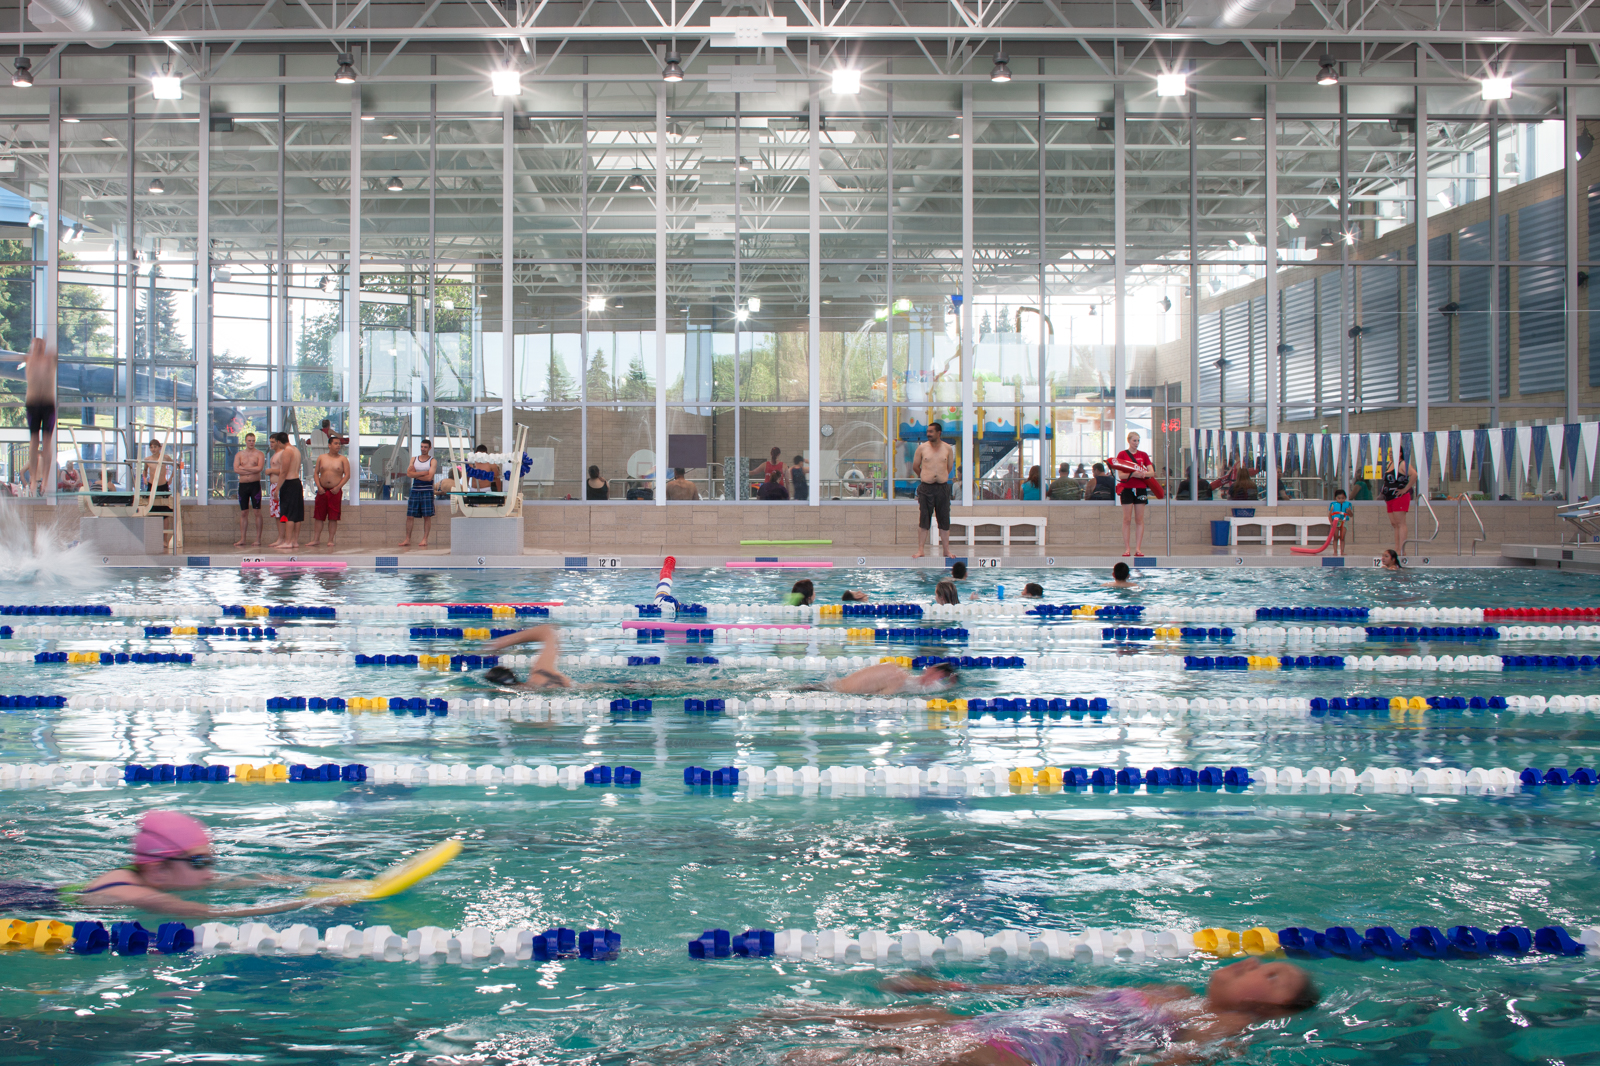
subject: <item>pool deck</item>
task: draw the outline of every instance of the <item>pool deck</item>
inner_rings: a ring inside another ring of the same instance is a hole
[[[428,548],[398,546],[406,523],[403,506],[366,501],[359,508],[347,505],[336,551],[303,547],[291,554],[236,545],[239,510],[228,503],[185,507],[185,545],[180,554],[102,554],[97,561],[106,566],[238,566],[247,561],[289,562],[334,561],[352,568],[456,569],[497,568],[610,568],[655,566],[669,553],[686,566],[721,566],[730,561],[818,562],[841,568],[939,567],[947,564],[938,555],[913,560],[919,534],[915,504],[879,502],[825,503],[821,506],[707,503],[660,507],[645,503],[530,503],[525,507],[521,554],[451,552],[451,519],[445,514],[435,520]],[[1145,558],[1132,560],[1139,567],[1274,567],[1371,566],[1392,542],[1380,505],[1358,503],[1354,531],[1345,560],[1292,552],[1288,543],[1211,546],[1212,523],[1231,514],[1230,504],[1201,504],[1149,508]],[[1412,545],[1408,566],[1600,566],[1600,545],[1576,549],[1582,558],[1562,559],[1562,524],[1552,503],[1480,504],[1485,531],[1473,552],[1476,522],[1453,507],[1439,509],[1440,529],[1430,542]],[[1044,544],[952,544],[953,554],[976,568],[1107,568],[1122,559],[1121,508],[1109,503],[993,503],[955,511],[954,518],[1040,516],[1048,522]],[[11,501],[30,528],[49,526],[64,543],[80,539],[82,513],[75,501]],[[1258,510],[1263,516],[1312,517],[1326,515],[1325,504],[1309,502]],[[821,540],[820,545],[759,543],[784,540]],[[303,545],[312,533],[308,522],[300,530]],[[276,534],[268,522],[267,542]]]

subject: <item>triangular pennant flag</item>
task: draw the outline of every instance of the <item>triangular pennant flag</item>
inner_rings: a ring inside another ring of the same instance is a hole
[[[1431,449],[1429,457],[1430,463],[1437,458],[1439,465],[1441,481],[1448,481],[1451,462],[1451,438],[1455,435],[1450,431],[1434,431],[1430,443]]]
[[[1381,473],[1382,460],[1381,455],[1381,435],[1376,433],[1366,434],[1367,450],[1364,465],[1369,465]]]
[[[1516,447],[1516,453],[1512,460],[1516,465],[1517,469],[1525,476],[1531,468],[1532,458],[1533,427],[1514,427],[1512,432]]]
[[[1478,430],[1468,430],[1461,433],[1461,440],[1463,464],[1463,474],[1464,480],[1471,481],[1473,477],[1473,471],[1476,455],[1476,449]]]
[[[1438,432],[1422,434],[1424,461],[1423,466],[1425,471],[1431,471],[1435,459],[1439,452],[1438,443]],[[1441,470],[1441,477],[1443,480],[1443,470]]]
[[[1272,435],[1272,446],[1273,460],[1276,467],[1280,470],[1284,468],[1285,462],[1285,457],[1280,433],[1274,432]]]
[[[1301,454],[1302,456],[1303,473],[1307,476],[1316,476],[1321,466],[1316,443],[1316,435],[1311,433],[1305,433]]]
[[[1347,440],[1346,435],[1341,434],[1337,444],[1331,434],[1323,436],[1321,454],[1319,458],[1319,465],[1324,477],[1330,480],[1340,480],[1342,471],[1346,468],[1343,464]]]
[[[1531,433],[1530,439],[1534,473],[1534,479],[1536,483],[1542,479],[1543,469],[1550,445],[1548,427],[1542,426],[1530,427]]]
[[[1512,429],[1490,430],[1488,434],[1488,442],[1490,447],[1491,465],[1491,478],[1497,483],[1506,477],[1505,455],[1508,436],[1512,434]]]
[[[1584,457],[1584,469],[1592,478],[1594,469],[1594,464],[1597,441],[1600,441],[1600,422],[1585,422],[1580,424],[1580,431]]]
[[[1424,476],[1428,469],[1427,461],[1428,457],[1425,448],[1425,434],[1419,431],[1413,431],[1406,434],[1408,438],[1409,454],[1407,458],[1408,465],[1412,467],[1414,476]]]
[[[1562,452],[1561,463],[1569,478],[1573,476],[1576,470],[1577,463],[1580,446],[1580,427],[1578,423],[1567,423],[1563,425],[1562,440]]]

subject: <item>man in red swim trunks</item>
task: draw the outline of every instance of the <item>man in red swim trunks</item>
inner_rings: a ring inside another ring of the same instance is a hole
[[[329,536],[328,549],[335,549],[336,528],[342,513],[342,494],[351,474],[349,460],[341,454],[343,438],[337,435],[328,437],[327,452],[317,458],[313,475],[317,488],[314,506],[313,540],[308,547],[319,547],[322,524],[326,521]]]

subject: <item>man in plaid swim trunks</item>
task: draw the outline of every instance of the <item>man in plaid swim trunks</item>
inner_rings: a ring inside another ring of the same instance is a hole
[[[419,517],[423,518],[423,534],[418,546],[423,548],[427,547],[432,518],[434,514],[434,482],[437,469],[437,461],[431,454],[431,440],[424,438],[419,443],[419,453],[404,473],[390,476],[405,476],[412,479],[410,495],[408,500],[405,537],[398,546],[405,547],[410,545],[415,519]]]

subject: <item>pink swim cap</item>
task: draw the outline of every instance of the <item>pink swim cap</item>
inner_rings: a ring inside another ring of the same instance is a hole
[[[203,824],[188,816],[171,810],[152,810],[144,815],[133,843],[134,863],[153,863],[180,856],[186,852],[209,847],[211,842],[208,831]]]

